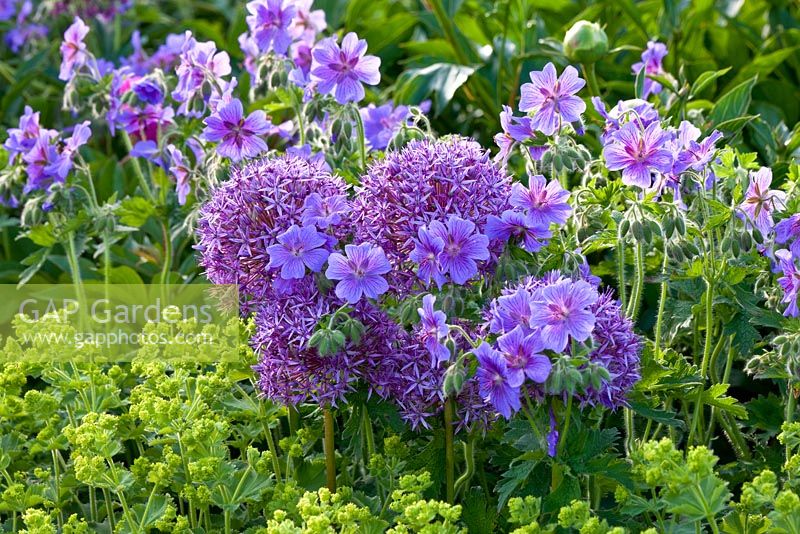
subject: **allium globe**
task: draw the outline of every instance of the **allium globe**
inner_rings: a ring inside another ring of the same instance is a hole
[[[306,345],[320,318],[335,311],[343,302],[328,292],[321,292],[313,279],[307,278],[297,283],[292,293],[272,298],[258,309],[256,315],[256,332],[250,343],[259,356],[259,362],[254,368],[259,377],[259,385],[263,394],[272,401],[290,405],[311,401],[326,406],[334,406],[342,402],[346,394],[354,389],[359,381],[368,386],[370,394],[387,397],[395,376],[384,362],[398,359],[398,339],[405,334],[381,311],[373,305],[365,302],[358,304],[350,315],[364,324],[365,332],[357,344],[350,340],[344,350],[332,355],[321,356],[316,349]]]
[[[270,269],[269,247],[278,244],[278,237],[294,225],[302,225],[307,197],[315,193],[324,198],[345,194],[345,183],[324,170],[320,163],[311,162],[296,156],[282,156],[254,161],[242,167],[235,167],[229,180],[214,190],[209,201],[201,207],[197,230],[198,240],[196,247],[200,254],[200,265],[204,267],[209,280],[218,284],[239,284],[244,312],[254,309],[251,304],[271,299],[279,292],[274,286],[275,279],[280,277],[280,270]],[[327,228],[327,233],[335,238],[343,237],[347,221],[341,220],[339,226]]]
[[[642,346],[640,337],[635,333],[630,319],[626,317],[618,300],[614,298],[611,290],[601,291],[594,302],[586,308],[594,317],[594,325],[590,337],[593,348],[588,358],[591,363],[603,366],[608,371],[609,379],[603,381],[599,390],[590,389],[576,397],[584,404],[601,404],[611,410],[626,405],[626,396],[640,378],[640,354]],[[520,317],[527,317],[530,322],[528,312],[537,294],[543,289],[552,287],[570,280],[555,270],[540,278],[534,277],[525,278],[520,284],[503,290],[504,295],[493,302],[488,313],[486,328],[492,332],[506,334],[518,326]],[[579,284],[596,285],[592,280],[578,281]],[[537,389],[534,393],[541,396],[541,391]]]
[[[479,232],[484,233],[489,216],[500,216],[507,207],[512,183],[504,168],[492,162],[487,151],[474,141],[456,136],[435,140],[414,140],[399,151],[387,153],[386,157],[371,165],[363,178],[353,204],[353,217],[356,242],[370,242],[382,247],[394,270],[388,275],[390,286],[401,293],[409,291],[419,280],[408,257],[414,249],[420,227],[436,221],[445,223],[451,215],[473,222]],[[503,245],[498,241],[491,244],[490,253],[496,255]]]

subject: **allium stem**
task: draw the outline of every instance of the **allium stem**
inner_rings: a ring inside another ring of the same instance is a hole
[[[626,455],[630,457],[635,444],[635,432],[633,411],[629,408],[624,408],[625,439],[624,443]]]
[[[324,425],[324,449],[326,464],[326,477],[327,487],[330,492],[336,493],[336,458],[335,460],[334,421],[333,412],[328,408],[323,409]]]
[[[447,398],[444,404],[444,421],[445,443],[446,491],[446,498],[448,503],[454,503],[455,497],[455,466],[454,441],[453,425],[454,413],[453,399]]]
[[[363,422],[363,430],[365,438],[367,454],[366,457],[366,462],[368,463],[370,459],[375,453],[374,434],[372,425],[366,405],[365,407],[364,405],[362,414]]]

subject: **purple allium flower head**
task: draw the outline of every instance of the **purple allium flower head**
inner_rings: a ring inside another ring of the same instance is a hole
[[[608,380],[603,380],[599,390],[590,389],[582,399],[586,403],[599,403],[612,410],[627,404],[626,396],[641,378],[640,365],[641,339],[635,334],[632,321],[626,316],[619,301],[613,297],[612,292],[609,290],[602,293],[589,310],[595,316],[595,324],[592,336],[594,348],[589,355],[590,363],[602,365],[608,372],[609,376]]]
[[[545,383],[552,367],[550,359],[542,353],[545,347],[539,335],[535,333],[530,333],[521,326],[517,326],[510,332],[497,338],[498,349],[505,355],[509,374],[513,378],[513,382],[523,382],[525,377],[537,383]]]
[[[580,122],[582,113],[586,110],[586,106],[582,99],[574,95],[585,85],[585,81],[579,77],[576,69],[571,66],[567,66],[559,78],[556,69],[552,63],[548,63],[542,71],[534,71],[530,73],[531,83],[522,84],[519,109],[524,112],[534,112],[530,126],[548,136],[552,135],[559,129],[563,122]]]
[[[774,226],[772,212],[785,209],[786,194],[778,190],[771,190],[772,172],[770,168],[762,167],[758,171],[750,173],[750,183],[740,207],[751,223],[764,235],[768,234]]]
[[[800,292],[800,270],[798,270],[793,256],[787,249],[780,249],[775,252],[775,256],[779,262],[779,266],[783,276],[777,280],[784,292],[781,302],[788,305],[783,315],[787,317],[796,317],[800,316],[800,309],[797,304],[798,292]]]
[[[477,260],[488,260],[490,256],[488,248],[489,241],[486,236],[476,231],[476,225],[472,222],[456,216],[450,216],[445,225],[438,221],[431,222],[429,227],[431,235],[442,240],[444,246],[438,257],[442,274],[449,274],[451,279],[457,284],[464,284],[478,273]]]
[[[294,0],[294,4],[296,8],[296,12],[289,29],[292,38],[296,39],[309,46],[313,46],[317,35],[321,32],[325,30],[327,26],[325,14],[324,10],[311,10],[313,0]]]
[[[255,0],[247,3],[246,7],[249,14],[246,19],[249,28],[261,52],[267,52],[273,49],[277,54],[284,55],[293,41],[288,29],[298,9],[290,0]]]
[[[392,139],[406,122],[409,115],[409,111],[407,107],[401,105],[396,107],[390,102],[377,107],[373,104],[369,104],[366,108],[361,108],[359,112],[362,118],[365,136],[371,150],[384,150],[389,144]]]
[[[568,202],[570,195],[569,191],[564,190],[557,180],[552,180],[548,183],[543,175],[532,175],[529,180],[529,188],[525,188],[521,183],[515,183],[511,188],[510,204],[525,211],[532,226],[548,228],[551,224],[564,225],[573,211]]]
[[[210,281],[220,284],[238,284],[244,301],[242,308],[245,313],[253,308],[247,301],[261,302],[268,301],[276,295],[272,284],[279,276],[277,272],[268,270],[269,258],[267,247],[277,243],[277,237],[293,224],[302,224],[306,198],[316,192],[323,198],[346,194],[344,182],[323,169],[322,165],[296,156],[286,156],[256,160],[231,170],[231,178],[212,191],[209,200],[201,207],[197,228],[200,265],[204,267]],[[349,232],[349,222],[344,221],[332,231],[337,239],[343,239]]]
[[[338,226],[341,222],[344,214],[347,212],[349,205],[346,195],[335,195],[327,198],[323,198],[317,193],[313,193],[307,197],[305,201],[302,221],[304,225],[314,225],[321,229],[325,229],[332,226]]]
[[[147,104],[159,104],[163,102],[164,94],[162,87],[154,80],[146,78],[136,84],[133,89],[134,92],[141,101]]]
[[[327,242],[326,238],[313,227],[300,227],[293,224],[287,231],[277,236],[278,244],[272,245],[267,248],[270,259],[269,268],[281,268],[281,278],[288,280],[303,278],[306,274],[306,266],[313,272],[320,272],[330,253],[326,249],[322,248]]]
[[[658,122],[651,123],[643,132],[636,121],[626,123],[609,139],[603,150],[603,155],[609,170],[622,170],[622,182],[627,185],[640,187],[646,189],[652,186],[652,172],[667,173],[671,171],[673,161],[671,152],[664,147],[669,139],[669,133],[664,131]]]
[[[359,102],[364,98],[365,94],[362,82],[368,85],[377,85],[380,80],[380,60],[377,56],[365,55],[367,48],[367,41],[358,39],[355,33],[350,32],[344,38],[340,46],[333,37],[324,39],[317,44],[312,51],[313,62],[310,73],[313,80],[318,82],[318,90],[323,94],[329,94],[333,92],[338,103]]]
[[[293,292],[266,300],[256,315],[256,332],[250,343],[261,359],[255,369],[259,376],[259,387],[266,397],[276,402],[292,405],[309,401],[326,406],[334,406],[345,400],[345,395],[354,389],[358,382],[362,381],[370,394],[386,398],[405,383],[405,377],[399,376],[399,363],[420,356],[422,349],[411,339],[411,335],[400,329],[386,314],[367,302],[356,304],[350,316],[364,324],[365,332],[358,344],[350,340],[343,350],[337,354],[322,356],[307,344],[318,322],[326,315],[333,313],[342,304],[332,294],[321,292],[312,276],[296,282]]]
[[[521,247],[530,252],[536,252],[546,245],[546,240],[553,235],[548,227],[534,224],[531,219],[523,213],[512,210],[505,210],[500,218],[493,215],[489,217],[486,228],[486,235],[491,240],[497,239],[506,242],[513,237],[521,239]]]
[[[521,407],[520,396],[520,388],[523,378],[518,374],[509,372],[505,358],[488,344],[484,343],[474,350],[478,365],[476,376],[480,389],[480,393],[486,401],[490,402],[501,415],[507,419]]]
[[[68,27],[64,34],[64,39],[60,47],[62,59],[59,75],[59,79],[63,81],[69,81],[74,75],[76,70],[86,64],[89,58],[84,39],[89,32],[89,28],[79,17],[75,17],[73,24]]]
[[[335,290],[337,297],[352,303],[356,303],[364,296],[375,299],[390,288],[383,275],[390,271],[391,267],[382,249],[369,243],[364,243],[360,245],[345,245],[345,255],[333,252],[328,259],[329,264],[324,276],[331,280],[339,280]]]
[[[501,296],[493,302],[490,314],[490,331],[494,333],[499,333],[510,332],[520,325],[525,331],[530,331],[532,299],[530,293],[523,288],[519,288],[518,290],[512,293]]]
[[[452,215],[473,222],[481,233],[485,228],[489,215],[500,215],[509,208],[510,180],[502,167],[492,162],[488,153],[472,140],[458,137],[450,137],[434,141],[415,139],[398,151],[391,151],[371,165],[362,180],[353,203],[353,216],[356,223],[356,240],[374,242],[383,248],[394,268],[389,277],[392,288],[402,293],[408,292],[418,280],[410,255],[415,247],[420,227],[436,221],[445,221]],[[503,244],[498,242],[489,250],[493,254],[499,254]]]
[[[780,244],[786,244],[791,242],[789,249],[795,258],[800,258],[800,214],[794,214],[789,217],[778,222],[775,226],[776,242]]]
[[[540,333],[545,347],[560,353],[567,347],[570,337],[579,342],[585,341],[592,333],[596,319],[588,308],[598,299],[597,289],[584,281],[574,281],[565,280],[556,284],[545,287],[538,291],[534,298],[531,313],[531,324],[540,328]]]
[[[556,270],[540,278],[528,277],[518,285],[504,289],[502,296],[492,302],[487,314],[488,328],[492,333],[507,334],[519,327],[524,332],[531,333],[546,342],[546,333],[539,329],[542,323],[531,310],[539,305],[542,290],[564,284],[581,284],[585,287],[591,287],[596,300],[584,310],[593,316],[593,326],[591,330],[592,350],[588,356],[589,363],[603,366],[608,372],[608,380],[603,380],[598,390],[592,388],[580,394],[579,399],[583,404],[601,404],[611,409],[626,405],[626,396],[640,378],[640,354],[642,346],[641,339],[635,334],[632,322],[625,315],[619,302],[613,298],[611,291],[606,291],[597,295],[596,287],[583,280],[577,281],[563,277]],[[530,391],[540,397],[546,394],[542,388],[534,386]]]
[[[444,249],[445,243],[443,239],[433,234],[426,226],[422,226],[419,230],[418,238],[414,241],[415,247],[409,256],[410,260],[418,264],[417,275],[427,286],[432,278],[441,287],[445,281],[441,265],[439,258]]]
[[[203,132],[204,139],[213,142],[220,142],[216,150],[223,156],[228,157],[233,161],[237,162],[244,158],[251,158],[257,156],[268,149],[267,145],[260,136],[266,134],[270,128],[270,124],[263,110],[252,111],[245,119],[242,103],[237,99],[233,99],[230,103],[220,106],[215,113],[204,120],[206,127]]]
[[[428,294],[423,297],[422,306],[418,311],[420,318],[420,322],[418,328],[418,334],[421,340],[431,355],[432,359],[431,365],[436,366],[440,362],[450,359],[450,351],[441,341],[447,337],[449,332],[449,328],[446,322],[447,317],[444,312],[434,309],[434,305],[436,298],[432,295]]]
[[[665,74],[662,63],[663,59],[668,53],[667,49],[665,44],[654,41],[649,41],[646,48],[641,55],[641,61],[632,65],[632,73],[637,76],[644,69],[644,74],[661,75]],[[661,92],[662,88],[661,84],[656,81],[646,77],[643,82],[643,93],[642,98],[646,98],[651,94],[657,94]]]

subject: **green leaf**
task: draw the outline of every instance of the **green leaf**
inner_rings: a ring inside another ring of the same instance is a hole
[[[713,107],[709,116],[711,123],[715,125],[720,125],[728,121],[735,119],[744,115],[750,105],[752,90],[758,78],[754,77],[735,87],[720,98]]]
[[[731,495],[725,482],[714,474],[705,476],[699,483],[690,486],[678,494],[671,494],[665,497],[668,512],[683,516],[690,521],[702,521],[709,517],[714,517],[725,509],[727,502]]]
[[[753,61],[746,65],[737,72],[735,77],[728,85],[726,89],[740,83],[749,78],[758,76],[764,78],[770,74],[782,63],[787,59],[795,55],[800,47],[795,46],[788,48],[782,48],[773,52],[755,57]]]
[[[731,67],[728,67],[723,69],[714,71],[708,71],[701,74],[695,81],[692,86],[689,94],[690,98],[697,96],[712,83],[718,78],[730,71]]]
[[[747,411],[745,407],[737,402],[736,398],[725,396],[730,384],[722,383],[712,385],[702,393],[702,403],[713,406],[723,411],[727,412],[736,417],[742,419],[747,417]]]
[[[398,102],[409,104],[417,104],[433,94],[437,112],[445,108],[457,91],[475,71],[475,68],[468,66],[444,63],[437,63],[426,67],[407,70],[398,79],[395,97]]]
[[[498,495],[498,510],[501,510],[508,500],[514,493],[526,480],[531,474],[539,462],[538,460],[532,459],[526,455],[523,455],[514,460],[511,464],[508,470],[503,473],[502,478],[496,487],[496,491]]]
[[[42,247],[51,247],[56,244],[57,240],[52,225],[49,223],[44,224],[32,227],[27,233],[26,236],[27,237],[36,244]]]
[[[48,259],[51,248],[42,248],[31,254],[22,260],[21,259],[21,264],[29,266],[20,274],[20,278],[17,287],[21,287],[27,283],[41,268]]]
[[[138,228],[144,225],[147,220],[150,216],[155,214],[155,209],[149,201],[141,197],[133,197],[123,200],[118,211],[121,223],[127,226]]]

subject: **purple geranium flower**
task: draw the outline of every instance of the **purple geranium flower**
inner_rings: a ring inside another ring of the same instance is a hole
[[[360,111],[364,127],[364,133],[369,146],[372,150],[384,150],[392,139],[405,123],[408,117],[409,113],[408,107],[400,105],[396,107],[390,102],[377,107],[373,104],[369,104],[366,108],[362,108]]]
[[[163,90],[159,84],[154,80],[150,79],[144,79],[134,86],[133,90],[137,97],[143,102],[147,104],[159,104],[163,102],[164,94]]]
[[[332,253],[329,258],[329,265],[325,273],[326,278],[333,280],[339,280],[335,292],[338,297],[350,303],[357,303],[363,295],[369,298],[375,298],[389,290],[388,284],[382,276],[390,271],[391,267],[382,248],[368,243],[358,245],[345,245],[346,256],[338,253]]]
[[[776,238],[776,242],[780,244],[788,244],[791,240],[790,251],[795,258],[800,258],[800,214],[794,214],[789,217],[778,222],[775,226]]]
[[[238,99],[233,99],[230,103],[220,106],[215,113],[204,120],[206,127],[203,132],[204,138],[212,142],[222,141],[218,147],[218,152],[236,162],[246,157],[254,157],[267,150],[267,144],[259,136],[267,133],[270,128],[270,124],[263,110],[252,111],[245,119],[242,104]]]
[[[289,32],[289,27],[298,9],[289,0],[255,0],[247,3],[246,8],[250,14],[245,18],[248,26],[261,52],[267,52],[272,49],[278,54],[284,55],[292,42],[292,38]]]
[[[525,210],[530,221],[531,225],[548,228],[553,223],[560,225],[564,225],[573,211],[568,202],[570,192],[563,189],[557,180],[553,180],[548,183],[543,175],[534,175],[529,178],[529,188],[525,188],[521,183],[515,183],[512,187],[511,195],[509,201],[511,205]]]
[[[347,211],[349,206],[346,195],[336,195],[324,198],[317,193],[313,193],[305,199],[302,221],[304,225],[315,225],[319,228],[323,229],[333,226],[338,226],[342,221],[342,217]]]
[[[434,305],[436,298],[432,295],[428,294],[423,297],[422,306],[418,311],[420,318],[419,330],[421,340],[432,357],[432,366],[436,366],[440,362],[448,360],[450,356],[450,350],[441,342],[448,334],[449,330],[446,320],[447,318],[445,313],[434,309]]]
[[[325,236],[318,233],[314,227],[301,227],[293,224],[287,231],[277,236],[278,243],[267,248],[270,258],[269,269],[281,267],[281,278],[286,280],[303,278],[306,274],[305,270],[306,266],[313,272],[320,272],[330,253],[322,247],[327,243]]]
[[[489,239],[498,239],[506,243],[513,236],[521,239],[523,248],[530,252],[538,252],[545,244],[545,240],[553,235],[548,228],[544,226],[534,224],[531,218],[520,212],[512,210],[505,210],[501,217],[489,216],[486,227],[486,234]]]
[[[317,34],[323,31],[327,26],[324,9],[311,10],[313,0],[294,0],[293,2],[297,10],[294,18],[289,28],[290,33],[294,39],[298,39],[303,43],[307,45],[313,45],[316,39]]]
[[[575,340],[580,342],[584,341],[590,337],[595,323],[595,317],[587,308],[597,301],[599,296],[596,288],[582,280],[577,281],[566,280],[543,288],[537,291],[531,311],[531,324],[540,328],[540,334],[545,348],[559,352],[564,350],[567,346],[570,336]]]
[[[360,101],[364,98],[365,94],[362,82],[372,86],[380,82],[380,58],[365,54],[367,47],[367,41],[358,39],[355,33],[350,32],[344,38],[340,47],[333,36],[318,42],[312,51],[313,60],[310,74],[312,79],[318,82],[318,90],[323,94],[334,92],[336,101],[341,104]]]
[[[411,260],[419,265],[417,272],[418,277],[427,284],[429,283],[432,277],[440,287],[445,282],[444,277],[441,271],[441,265],[439,259],[439,255],[444,251],[444,240],[434,235],[425,225],[419,229],[418,238],[414,240],[415,249],[408,255]]]
[[[3,145],[9,154],[9,165],[13,164],[17,156],[28,152],[36,143],[42,130],[39,124],[40,112],[34,112],[30,106],[25,106],[23,116],[19,118],[19,128],[8,128],[8,138]],[[49,137],[56,137],[58,133],[53,130],[47,130]]]
[[[633,74],[638,75],[644,67],[645,74],[658,75],[663,75],[664,73],[662,62],[668,52],[665,44],[654,41],[649,41],[646,48],[641,55],[641,61],[632,65]],[[646,77],[643,83],[643,93],[642,98],[646,98],[651,94],[657,94],[661,92],[662,88],[661,84],[656,81]]]
[[[553,135],[560,127],[563,122],[579,122],[586,106],[582,99],[574,95],[585,85],[585,81],[579,77],[576,69],[571,66],[567,66],[559,78],[556,69],[552,63],[548,63],[542,71],[535,71],[530,73],[531,83],[522,84],[519,109],[524,112],[534,112],[531,123],[532,128],[541,132],[548,136]]]
[[[492,304],[490,326],[490,331],[494,333],[503,333],[513,331],[517,326],[522,326],[526,331],[530,331],[531,313],[531,307],[532,303],[530,293],[523,288],[520,288],[512,294],[502,296],[497,299]]]
[[[550,359],[541,353],[545,347],[539,335],[534,333],[529,333],[521,326],[517,326],[511,332],[499,337],[497,341],[500,351],[505,355],[510,377],[516,382],[522,383],[526,377],[538,383],[544,383],[549,375],[552,367]]]
[[[797,299],[800,288],[800,272],[797,268],[793,257],[791,253],[783,248],[775,252],[775,256],[779,261],[780,268],[783,274],[783,276],[777,280],[784,291],[784,295],[781,302],[788,305],[783,315],[789,317],[796,317],[800,316],[800,308],[798,308]]]
[[[205,98],[202,103],[199,110],[193,106],[194,101],[197,96],[204,93],[204,86],[208,86],[208,98],[218,93],[217,89],[226,85],[222,77],[231,74],[230,58],[227,52],[222,51],[218,52],[214,42],[197,42],[192,36],[191,32],[187,31],[181,46],[180,63],[176,69],[178,80],[176,87],[172,94],[173,99],[181,103],[177,113],[190,116],[201,116],[204,111]]]
[[[548,455],[551,457],[555,457],[557,454],[557,450],[560,436],[557,428],[555,416],[552,406],[549,410],[550,431],[547,434],[546,438],[548,446]]]
[[[503,110],[500,114],[500,122],[503,131],[495,135],[494,140],[500,150],[497,156],[499,160],[506,161],[515,142],[523,142],[535,136],[535,133],[531,126],[531,119],[528,117],[514,117],[512,108],[503,104]]]
[[[84,40],[89,31],[89,27],[78,17],[75,17],[73,24],[68,27],[64,34],[64,39],[60,47],[62,61],[59,75],[59,79],[63,81],[68,81],[74,76],[75,70],[86,64],[89,57]]]
[[[652,172],[667,173],[671,171],[673,161],[671,152],[664,147],[670,137],[668,132],[664,131],[659,123],[655,122],[646,127],[643,132],[637,122],[633,121],[625,124],[609,139],[603,150],[603,155],[609,170],[622,170],[622,182],[627,185],[640,187],[644,189],[649,188],[652,184]]]
[[[179,205],[184,205],[191,190],[190,182],[191,170],[186,162],[183,154],[174,144],[170,144],[166,147],[166,151],[168,158],[169,172],[175,177],[176,183],[176,192],[178,196]]]
[[[474,351],[478,364],[476,375],[480,393],[486,402],[490,402],[498,412],[507,419],[521,407],[520,396],[520,390],[521,380],[517,374],[511,375],[504,357],[485,342]]]
[[[472,222],[452,215],[448,220],[446,226],[438,221],[433,221],[430,225],[430,234],[442,240],[444,248],[438,257],[442,273],[449,273],[452,280],[458,284],[464,284],[479,271],[475,260],[488,260],[490,256],[488,249],[488,237],[476,231],[476,225]]]
[[[772,172],[770,168],[763,167],[750,175],[750,183],[740,208],[759,231],[765,235],[774,227],[772,213],[785,208],[786,193],[770,189],[772,178]]]

